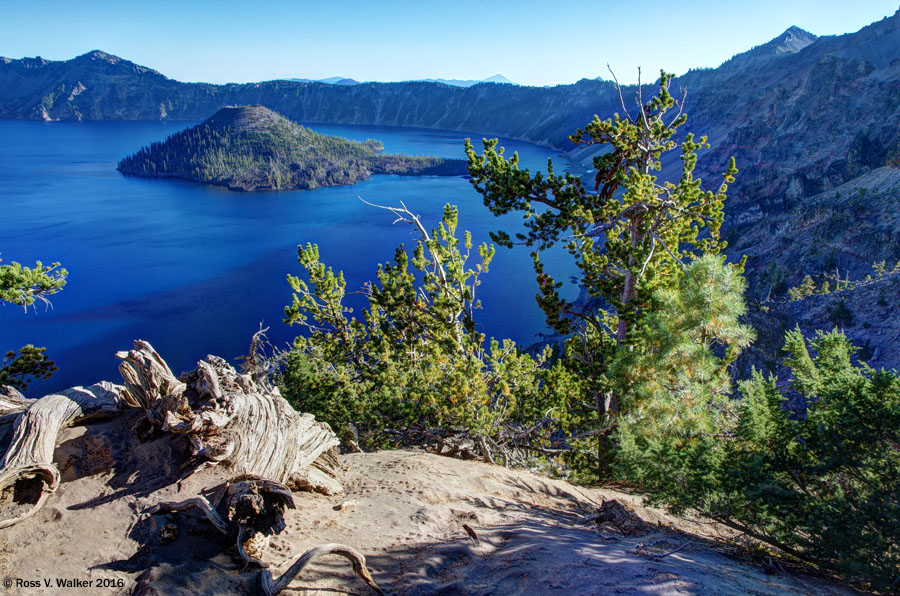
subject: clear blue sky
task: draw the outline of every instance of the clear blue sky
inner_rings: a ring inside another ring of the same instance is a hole
[[[517,82],[532,85],[569,83],[585,77],[610,77],[605,64],[609,63],[623,82],[634,82],[638,65],[653,78],[661,66],[680,75],[691,67],[714,67],[735,54],[765,42],[794,24],[820,36],[851,32],[896,12],[899,0],[760,0],[738,3],[705,0],[692,2],[573,0],[507,1],[471,0],[267,1],[200,0],[112,1],[52,0],[48,1],[0,0],[0,55],[15,58],[39,55],[52,60],[67,59],[97,48],[152,68],[180,81],[243,82],[285,78],[320,78],[342,76],[363,80],[391,81],[433,77],[478,79],[500,73]]]

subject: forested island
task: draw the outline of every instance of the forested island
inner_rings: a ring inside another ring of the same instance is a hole
[[[383,143],[373,139],[361,142],[319,134],[292,121],[263,106],[228,106],[220,110],[203,123],[172,135],[161,143],[155,143],[120,161],[117,169],[126,174],[150,177],[174,177],[222,186],[238,191],[304,189],[351,184],[367,179],[373,174],[418,175],[465,175],[465,161],[437,157],[383,154]]]

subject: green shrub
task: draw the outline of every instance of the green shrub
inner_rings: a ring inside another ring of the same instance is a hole
[[[676,413],[667,420],[670,428],[679,430],[659,435],[635,449],[625,441],[636,455],[630,454],[630,476],[649,490],[654,500],[679,511],[692,509],[823,568],[870,582],[875,588],[888,588],[900,578],[900,380],[895,372],[877,371],[851,360],[856,349],[841,332],[820,333],[808,345],[798,328],[786,334],[787,363],[793,376],[787,386],[757,372],[739,387],[743,400],[717,410],[716,424],[692,428],[684,414]]]
[[[0,304],[7,303],[21,306],[27,312],[29,306],[34,307],[37,300],[49,306],[48,296],[59,292],[65,285],[68,272],[57,263],[45,266],[41,261],[37,261],[34,267],[26,267],[17,262],[0,266]],[[9,386],[24,391],[32,380],[49,378],[57,368],[54,362],[45,356],[45,349],[28,344],[15,351],[6,352],[0,361],[0,387]]]
[[[421,236],[411,256],[400,246],[392,262],[378,266],[376,281],[364,289],[369,304],[358,320],[343,303],[346,283],[341,272],[336,274],[319,261],[318,248],[309,244],[299,248],[299,261],[307,273],[307,281],[289,275],[289,281],[295,293],[292,305],[286,308],[286,322],[304,324],[310,333],[297,338],[292,351],[283,356],[284,371],[279,382],[284,396],[296,406],[331,424],[338,434],[370,448],[428,441],[452,449],[474,450],[486,459],[519,457],[537,447],[536,436],[549,434],[553,424],[546,416],[548,393],[541,388],[540,374],[550,350],[535,358],[519,351],[511,340],[485,342],[485,335],[478,331],[474,316],[481,303],[474,297],[482,274],[487,272],[495,249],[483,243],[477,250],[481,260],[473,269],[466,266],[473,246],[468,231],[462,243],[456,236],[457,209],[447,205],[440,225],[429,233],[405,208],[391,211],[418,227]]]
[[[841,299],[830,312],[828,316],[829,321],[836,326],[849,327],[853,325],[854,319],[852,311],[846,304],[845,300]]]

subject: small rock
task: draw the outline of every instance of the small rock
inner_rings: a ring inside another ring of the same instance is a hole
[[[337,505],[332,508],[336,511],[344,511],[348,510],[357,506],[357,502],[353,500],[347,500],[338,505]]]

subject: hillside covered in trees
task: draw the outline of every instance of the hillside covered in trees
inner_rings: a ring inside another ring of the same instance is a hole
[[[153,177],[174,177],[223,186],[240,191],[302,189],[349,184],[368,179],[371,174],[422,175],[460,175],[465,172],[464,161],[422,156],[385,155],[380,141],[370,139],[363,143],[320,134],[301,126],[262,106],[229,106],[221,109],[205,122],[175,134],[162,143],[155,143],[120,161],[117,169],[126,174]]]

